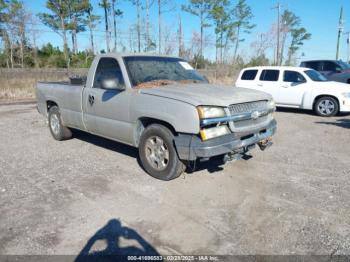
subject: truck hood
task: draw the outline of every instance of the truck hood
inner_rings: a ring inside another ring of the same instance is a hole
[[[233,87],[234,86],[224,86],[208,84],[179,84],[177,85],[169,85],[147,89],[140,89],[140,93],[143,94],[152,95],[172,99],[181,101],[196,106],[202,105],[215,106],[222,106],[224,107],[229,105],[262,100],[267,100],[272,99],[270,95],[266,93],[250,89]]]

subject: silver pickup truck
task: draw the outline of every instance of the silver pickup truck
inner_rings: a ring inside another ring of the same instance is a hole
[[[143,168],[152,176],[164,180],[170,180],[179,176],[188,165],[199,160],[209,160],[213,157],[222,159],[224,164],[227,160],[239,159],[257,144],[263,150],[271,145],[271,136],[275,133],[276,125],[273,115],[276,105],[269,94],[247,89],[233,88],[209,84],[207,80],[192,68],[190,64],[180,58],[162,56],[115,54],[98,55],[94,60],[86,78],[74,83],[56,82],[38,82],[36,90],[38,111],[47,118],[52,136],[57,140],[69,139],[72,135],[72,129],[79,129],[103,137],[137,147]]]

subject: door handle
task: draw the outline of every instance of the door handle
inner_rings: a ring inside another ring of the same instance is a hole
[[[262,84],[257,84],[257,86],[262,87],[264,85]]]
[[[282,85],[283,88],[288,88],[290,87],[286,85]]]
[[[93,95],[89,95],[88,98],[88,99],[90,106],[93,106],[94,102],[94,96]]]

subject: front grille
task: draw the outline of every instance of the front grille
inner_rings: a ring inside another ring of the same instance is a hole
[[[263,116],[262,116],[255,120],[253,119],[238,121],[234,122],[234,128],[238,128],[253,127],[262,124],[266,121],[268,120],[269,116],[267,115]]]
[[[246,103],[238,104],[234,104],[229,106],[229,110],[232,116],[233,115],[244,113],[249,113],[255,111],[262,111],[267,109],[267,101],[265,100],[261,101],[258,101]]]
[[[251,118],[250,114],[256,111],[261,112],[267,112],[268,110],[268,102],[265,100],[261,100],[263,101],[258,101],[239,104],[234,104],[229,106],[230,114],[233,115],[247,114],[247,118],[230,122],[230,127],[233,132],[240,130],[247,129],[251,129],[256,128],[263,125],[270,119],[270,115],[269,113],[262,115],[256,119]]]

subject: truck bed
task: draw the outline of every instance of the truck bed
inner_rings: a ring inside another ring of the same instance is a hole
[[[36,92],[38,107],[38,111],[43,115],[47,116],[48,110],[48,106],[50,105],[50,101],[52,101],[59,106],[62,117],[64,119],[75,126],[81,128],[82,124],[82,93],[84,86],[82,85],[73,85],[66,81],[61,82],[38,82],[36,88]]]

